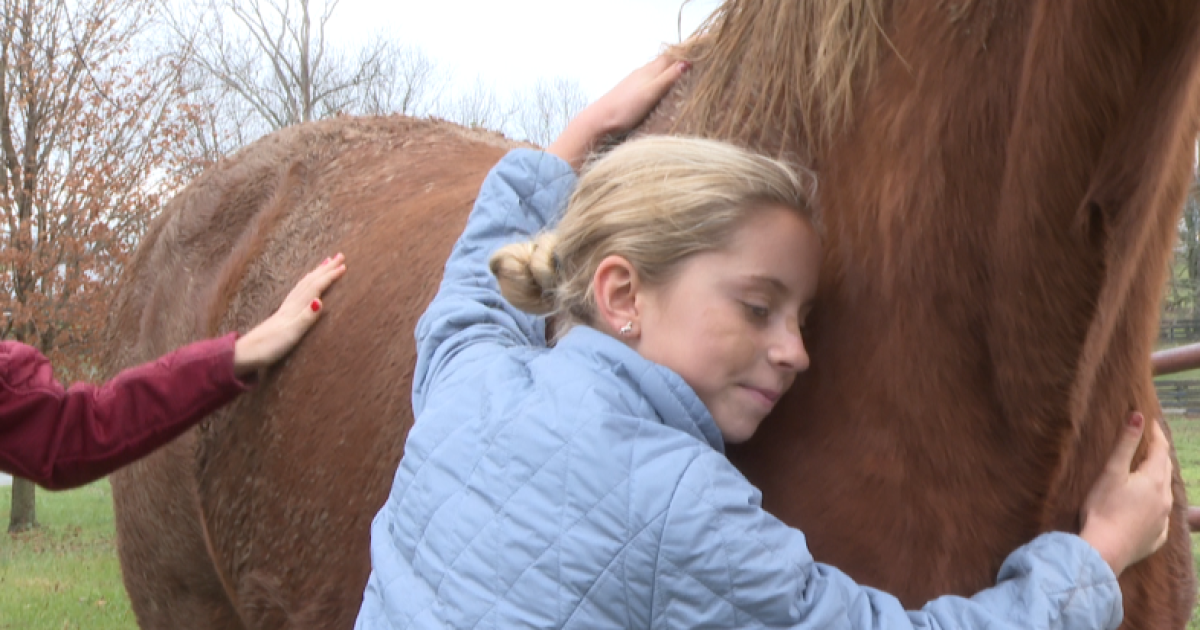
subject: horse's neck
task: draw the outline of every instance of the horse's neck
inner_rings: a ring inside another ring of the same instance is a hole
[[[1181,43],[1153,63],[1176,69],[1180,86],[1148,97],[1137,97],[1137,80],[1155,69],[1130,65],[1152,52],[1140,34],[1136,9],[1116,8],[1090,32],[1067,19],[1081,7],[980,2],[952,11],[943,3],[906,3],[887,16],[890,36],[878,56],[874,80],[854,98],[855,118],[823,142],[808,132],[795,111],[754,112],[739,108],[736,95],[762,93],[761,107],[770,107],[779,81],[756,71],[730,74],[720,58],[699,63],[643,128],[647,131],[714,136],[814,167],[821,177],[821,198],[828,235],[824,291],[842,294],[841,307],[877,311],[882,318],[919,303],[939,303],[958,321],[970,321],[977,328],[952,337],[933,319],[905,323],[905,334],[961,345],[973,364],[992,366],[997,371],[987,384],[1006,408],[999,414],[1023,440],[1064,439],[1082,412],[1069,398],[1079,374],[1096,371],[1080,363],[1139,352],[1134,341],[1153,293],[1130,293],[1126,272],[1140,257],[1114,257],[1109,244],[1118,226],[1105,211],[1079,215],[1097,177],[1103,177],[1105,143],[1123,133],[1113,113],[1139,107],[1153,116],[1168,110],[1169,121],[1144,120],[1145,128],[1179,127],[1181,115],[1171,100],[1187,87],[1194,63]],[[1119,226],[1125,235],[1141,234],[1170,208],[1171,200],[1147,200],[1152,210]],[[1164,172],[1173,172],[1174,146],[1156,148],[1132,139],[1125,143]],[[1139,312],[1137,322],[1103,324],[1098,338],[1095,323],[1105,311],[1129,306]],[[1147,190],[1160,189],[1165,176],[1140,165],[1136,176]],[[727,83],[721,95],[696,90],[715,74]],[[1161,247],[1157,236],[1143,244],[1124,242],[1131,252]],[[1150,30],[1179,31],[1178,40],[1187,41],[1186,28],[1162,23]],[[1092,67],[1098,59],[1120,71],[1097,74]],[[1129,204],[1126,190],[1112,200],[1113,207]],[[934,371],[950,369],[928,357],[926,367]],[[778,73],[795,73],[785,54]],[[914,375],[895,374],[888,379],[900,383]],[[698,109],[692,102],[699,98],[711,101]]]

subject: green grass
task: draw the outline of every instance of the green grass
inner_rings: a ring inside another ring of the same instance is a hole
[[[1200,504],[1200,419],[1175,418],[1170,420],[1173,440],[1183,479],[1186,485],[1189,502],[1193,504]],[[1200,534],[1192,534],[1192,551],[1197,573],[1200,574]],[[1188,626],[1188,630],[1200,630],[1200,607],[1196,607]]]
[[[39,490],[37,494],[37,515],[41,528],[14,536],[0,531],[0,630],[136,630],[137,626],[121,581],[116,549],[110,486],[106,480],[73,491],[58,493]],[[10,499],[0,495],[0,525],[8,526]],[[7,496],[11,490],[5,486],[0,492]]]
[[[136,624],[121,581],[116,551],[110,486],[106,480],[80,489],[64,493],[38,492],[38,519],[42,527],[36,531],[15,535],[0,533],[0,630],[136,630]],[[1178,458],[1191,502],[1200,503],[1200,419],[1173,418],[1170,422]],[[0,526],[8,523],[9,509],[8,487],[0,490]],[[1193,554],[1200,574],[1200,535],[1193,535]],[[1187,630],[1200,630],[1200,611],[1200,607],[1194,613]]]
[[[1183,381],[1191,381],[1200,380],[1200,369],[1196,369],[1177,373],[1162,375],[1154,377],[1154,381],[1174,381],[1178,380]]]

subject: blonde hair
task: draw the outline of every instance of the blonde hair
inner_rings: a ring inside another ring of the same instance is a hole
[[[611,254],[627,259],[645,285],[658,286],[667,281],[687,257],[723,247],[748,214],[767,204],[792,208],[817,227],[811,200],[815,192],[815,177],[808,170],[796,171],[779,161],[719,141],[695,138],[652,136],[626,142],[586,166],[556,230],[541,233],[531,241],[504,246],[492,255],[489,267],[497,279],[503,296],[514,306],[528,313],[557,316],[560,333],[576,323],[592,324],[595,311],[592,279],[600,263]]]

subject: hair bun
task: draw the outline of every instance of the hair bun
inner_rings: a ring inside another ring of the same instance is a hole
[[[531,241],[507,245],[494,253],[489,262],[490,270],[497,279],[503,297],[518,309],[532,314],[543,315],[551,313],[554,309],[554,293],[558,279],[556,259],[554,249],[558,241],[557,236],[551,233],[542,233]]]

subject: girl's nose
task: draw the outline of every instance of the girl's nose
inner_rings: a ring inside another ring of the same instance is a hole
[[[798,323],[790,320],[775,337],[774,341],[768,351],[768,358],[774,364],[783,369],[795,372],[802,372],[809,367],[809,358]]]

